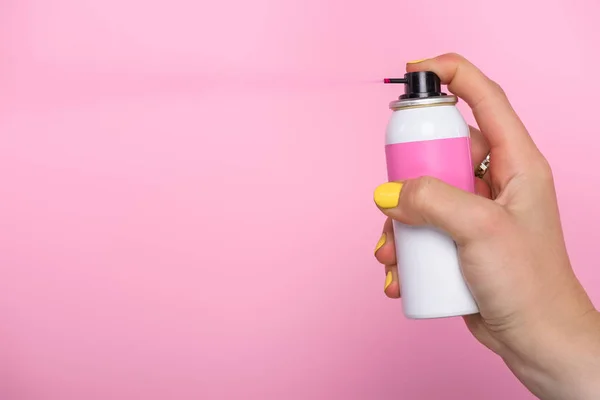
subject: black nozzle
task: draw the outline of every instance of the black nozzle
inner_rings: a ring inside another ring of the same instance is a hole
[[[414,72],[406,73],[403,78],[389,78],[384,80],[384,83],[403,83],[405,93],[399,97],[400,99],[423,98],[445,96],[446,93],[441,92],[441,82],[439,77],[434,73],[430,71],[422,71],[420,72]]]

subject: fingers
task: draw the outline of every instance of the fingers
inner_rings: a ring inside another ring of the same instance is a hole
[[[474,168],[478,167],[485,158],[489,152],[490,148],[486,138],[478,129],[472,126],[469,126],[471,142],[471,153],[473,166]]]
[[[490,187],[486,181],[482,179],[478,178],[475,178],[475,193],[480,196],[484,197],[488,199],[492,199],[492,195]]]
[[[387,218],[385,222],[382,234],[375,248],[375,257],[381,264],[386,265],[391,265],[396,264],[396,257],[394,241],[393,223],[391,218]]]
[[[432,177],[423,177],[403,182],[391,182],[385,183],[376,188],[374,195],[375,202],[384,214],[407,225],[427,225],[436,227],[446,232],[460,245],[471,239],[475,239],[483,236],[496,227],[505,211],[501,206],[490,200],[476,194],[468,193]]]
[[[385,273],[384,292],[387,297],[396,299],[401,296],[396,254],[394,233],[393,230],[393,219],[388,217],[385,221],[382,234],[375,247],[374,253],[377,260],[384,265]],[[476,179],[475,185],[476,193],[481,196],[489,198],[490,194],[490,189],[487,183],[480,179]]]
[[[384,224],[383,233],[376,246],[375,251],[375,256],[379,262],[385,266],[385,272],[384,293],[391,298],[400,298],[400,289],[396,259],[393,228],[393,223],[391,218],[387,218]]]
[[[393,265],[391,266],[386,266],[385,269],[386,273],[386,277],[384,287],[384,292],[388,298],[400,298],[400,288],[398,274],[397,265]]]
[[[469,126],[471,142],[471,155],[474,172],[475,172],[482,162],[490,152],[490,148],[487,140],[480,130],[472,126]],[[488,172],[482,179],[489,184],[490,182],[490,175]]]
[[[501,160],[502,168],[498,177],[504,183],[518,172],[520,167],[530,161],[532,154],[538,153],[537,149],[526,129],[510,104],[503,90],[494,82],[486,76],[474,65],[459,55],[455,54],[446,54],[414,64],[408,64],[407,72],[429,70],[435,72],[452,93],[465,100],[471,108],[479,126],[491,148],[495,162]]]

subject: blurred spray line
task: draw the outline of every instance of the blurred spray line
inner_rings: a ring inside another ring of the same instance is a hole
[[[245,72],[192,72],[189,67],[186,71],[164,73],[151,71],[125,70],[101,71],[83,68],[77,71],[55,68],[27,67],[19,71],[7,87],[3,97],[8,98],[17,108],[58,108],[82,105],[91,105],[108,101],[141,98],[172,97],[206,97],[220,92],[237,93],[243,96],[253,92],[263,94],[267,92],[317,92],[342,90],[359,86],[368,87],[381,82],[381,80],[328,75],[318,76],[313,72],[305,74],[299,73]]]
[[[23,21],[21,18],[17,18],[19,9],[18,2],[13,0],[4,1],[0,0],[0,113],[10,102],[9,94],[13,91],[15,60],[15,46],[14,40],[17,24]],[[21,40],[28,40],[22,35],[18,38]]]

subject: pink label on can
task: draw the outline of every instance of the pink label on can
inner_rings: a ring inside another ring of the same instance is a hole
[[[413,142],[401,143],[386,145],[386,155],[389,181],[396,181],[417,178],[423,176],[429,176],[434,177],[468,192],[474,192],[474,169],[472,165],[470,149],[470,137],[465,137],[453,138]]]

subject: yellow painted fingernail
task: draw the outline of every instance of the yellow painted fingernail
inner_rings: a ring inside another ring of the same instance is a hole
[[[396,207],[398,205],[399,197],[402,187],[402,183],[396,182],[389,182],[381,185],[376,188],[374,194],[374,201],[380,208],[387,209]]]
[[[424,59],[422,59],[410,61],[406,62],[409,64],[413,64],[420,63],[429,59],[426,58]]]
[[[393,278],[392,276],[392,272],[390,271],[388,271],[386,275],[384,290],[384,291],[387,290],[387,289],[392,282]]]
[[[386,234],[384,233],[383,232],[378,242],[377,243],[376,247],[374,252],[377,253],[377,252],[386,242]]]

